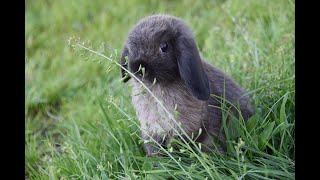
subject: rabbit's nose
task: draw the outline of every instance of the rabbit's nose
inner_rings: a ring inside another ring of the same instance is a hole
[[[139,59],[135,60],[129,63],[129,67],[131,72],[135,74],[142,75],[146,74],[145,73],[146,64],[143,60]]]

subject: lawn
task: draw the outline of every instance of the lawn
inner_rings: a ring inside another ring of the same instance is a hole
[[[176,1],[134,0],[95,1],[81,0],[52,0],[34,1],[30,0],[26,2],[25,57],[25,179],[203,179],[295,179],[295,173],[295,15],[295,2],[291,0],[270,1],[238,0],[195,1],[191,0]],[[120,69],[114,62],[118,62],[127,33],[138,20],[145,16],[158,13],[165,13],[180,17],[188,24],[194,34],[201,56],[233,78],[236,82],[244,88],[255,103],[255,115],[245,124],[240,121],[235,121],[229,125],[224,126],[227,137],[227,155],[199,153],[182,144],[180,151],[165,149],[166,157],[146,157],[140,135],[136,114],[131,103],[131,87],[121,82]],[[107,56],[109,59],[81,48],[79,44]]]

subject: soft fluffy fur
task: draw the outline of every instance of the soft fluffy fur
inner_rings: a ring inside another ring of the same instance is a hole
[[[237,84],[221,71],[201,59],[195,42],[192,33],[181,19],[172,16],[164,15],[153,15],[145,18],[139,21],[130,32],[126,41],[121,58],[121,64],[146,84],[157,98],[161,100],[163,105],[169,110],[171,114],[178,114],[175,119],[180,123],[184,131],[191,137],[192,132],[196,137],[201,127],[204,132],[195,140],[203,144],[203,151],[209,151],[217,147],[223,153],[223,145],[225,141],[224,133],[220,131],[221,127],[222,113],[220,109],[221,105],[221,99],[210,97],[210,94],[221,97],[225,94],[225,99],[241,109],[241,114],[246,121],[254,112],[249,103],[248,97],[244,95],[243,91]],[[174,137],[176,133],[173,129],[180,130],[177,126],[168,116],[163,109],[148,92],[147,93],[137,80],[133,79],[131,83],[133,87],[132,101],[138,116],[141,127],[142,138],[148,141],[150,136],[159,143],[165,145],[169,142],[170,138]],[[146,153],[150,156],[157,152],[157,148],[150,143],[146,143],[145,146]],[[160,48],[160,44],[165,42],[169,45],[167,52],[162,52]],[[121,72],[125,83],[129,80],[131,76],[125,76],[125,72],[122,68]],[[235,108],[230,108],[235,116],[239,116]],[[140,65],[146,69],[144,75],[139,68]],[[217,140],[221,143],[213,143],[213,140]],[[124,59],[128,55],[128,62]],[[153,84],[155,78],[157,83]]]

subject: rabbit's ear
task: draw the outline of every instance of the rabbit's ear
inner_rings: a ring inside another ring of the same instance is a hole
[[[127,72],[122,68],[128,69],[128,63],[126,59],[126,55],[127,57],[129,53],[128,50],[127,46],[125,45],[122,52],[120,63],[123,67],[123,68],[121,66],[121,75],[123,79],[123,82],[126,82],[131,78]]]
[[[208,78],[204,70],[200,56],[193,38],[188,36],[184,36],[182,35],[177,39],[178,53],[177,59],[179,70],[180,76],[187,87],[192,93],[194,96],[201,100],[208,100],[210,96],[210,90]]]

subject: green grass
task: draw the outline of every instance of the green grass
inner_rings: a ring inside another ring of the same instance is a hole
[[[265,0],[258,1],[252,0],[242,1],[238,0],[194,1],[190,0],[178,1],[153,1],[141,0],[93,1],[77,0],[33,1],[26,1],[26,18],[25,44],[26,50],[25,83],[25,173],[27,179],[170,179],[181,179],[295,179],[295,173],[295,41],[294,31],[295,21],[295,2],[290,0],[273,1]],[[114,63],[78,47],[76,51],[67,43],[70,37],[80,38],[79,42],[109,57],[113,60],[118,61],[127,33],[139,19],[153,13],[166,13],[183,18],[193,31],[201,54],[207,61],[224,71],[248,91],[255,104],[256,114],[245,124],[237,120],[225,126],[227,138],[227,154],[223,156],[215,154],[209,156],[195,151],[186,145],[176,142],[182,151],[177,152],[166,148],[167,156],[159,158],[150,158],[145,156],[139,134],[138,121],[131,103],[129,85],[120,82],[120,68]]]

